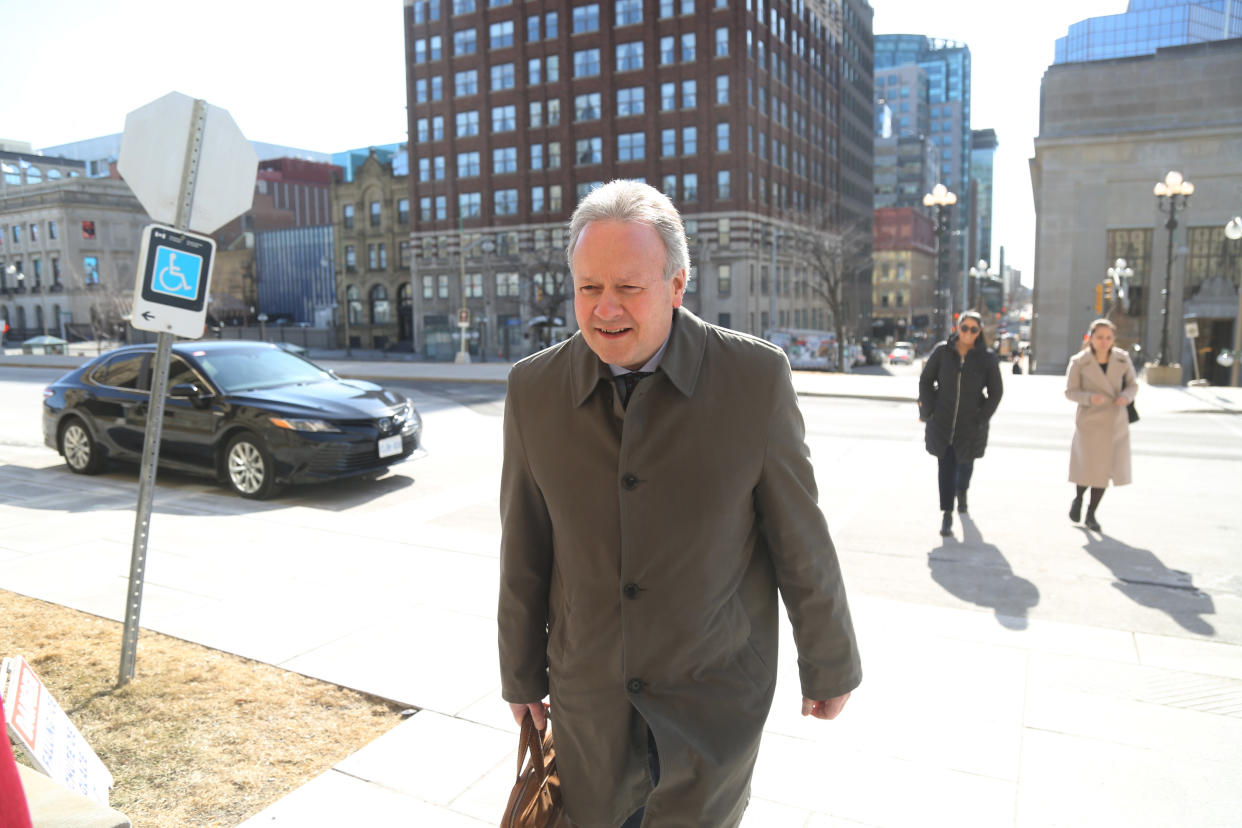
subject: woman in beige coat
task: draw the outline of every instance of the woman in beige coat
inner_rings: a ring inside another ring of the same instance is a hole
[[[1084,524],[1090,530],[1101,531],[1095,513],[1110,481],[1115,485],[1125,485],[1131,482],[1129,423],[1126,406],[1134,400],[1138,390],[1133,365],[1126,351],[1113,347],[1116,327],[1108,319],[1097,319],[1091,324],[1087,346],[1069,361],[1065,396],[1078,405],[1070,458],[1069,481],[1077,486],[1069,513],[1070,519],[1075,522],[1080,521],[1084,493],[1089,486],[1091,494]]]

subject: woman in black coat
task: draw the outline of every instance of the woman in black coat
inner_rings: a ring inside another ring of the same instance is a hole
[[[941,536],[952,535],[952,512],[955,493],[959,512],[967,512],[967,493],[975,459],[983,456],[987,442],[989,422],[999,404],[1003,392],[1001,376],[996,357],[987,349],[980,314],[969,310],[961,315],[956,331],[945,341],[937,344],[924,365],[919,384],[919,416],[925,425],[925,443],[927,451],[938,458],[940,506],[943,513]]]

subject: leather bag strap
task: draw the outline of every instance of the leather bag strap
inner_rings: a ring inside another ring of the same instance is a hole
[[[542,746],[542,738],[543,732],[535,728],[531,714],[528,710],[522,722],[521,734],[517,762],[517,776],[521,775],[528,751],[532,759],[532,763],[541,785],[546,778],[546,770]]]

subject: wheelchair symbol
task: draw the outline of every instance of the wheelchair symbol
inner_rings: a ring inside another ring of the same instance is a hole
[[[161,269],[157,277],[159,281],[159,286],[164,292],[175,293],[189,290],[190,286],[184,274],[176,264],[176,253],[170,252],[168,256],[168,265]],[[175,283],[170,280],[176,279]]]

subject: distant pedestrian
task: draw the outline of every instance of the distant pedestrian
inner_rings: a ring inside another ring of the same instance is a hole
[[[1117,486],[1131,483],[1129,424],[1126,406],[1134,400],[1138,389],[1132,361],[1126,351],[1115,347],[1115,325],[1107,319],[1097,319],[1091,324],[1087,341],[1082,351],[1069,360],[1065,396],[1078,404],[1070,456],[1069,481],[1077,487],[1069,513],[1070,520],[1076,523],[1081,519],[1084,492],[1090,487],[1090,498],[1084,524],[1090,531],[1101,531],[1095,514],[1110,480]]]
[[[946,341],[937,344],[924,365],[919,384],[919,417],[925,424],[925,444],[927,451],[938,458],[940,508],[943,514],[940,535],[952,535],[952,511],[956,494],[958,512],[967,513],[967,496],[975,459],[983,456],[987,443],[990,419],[998,407],[1003,391],[1001,375],[996,357],[987,348],[980,315],[972,310],[961,315],[957,329]]]

